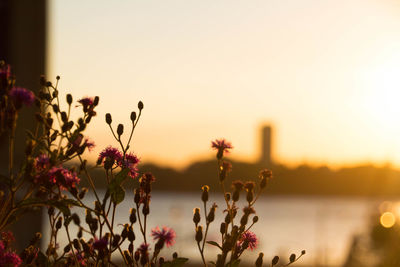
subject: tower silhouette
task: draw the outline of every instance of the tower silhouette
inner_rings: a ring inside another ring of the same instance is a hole
[[[272,129],[270,125],[267,125],[262,127],[261,132],[261,154],[260,163],[267,167],[269,167],[272,165],[271,150]]]

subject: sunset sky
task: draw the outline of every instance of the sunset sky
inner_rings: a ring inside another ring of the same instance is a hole
[[[90,155],[93,159],[100,150],[110,144],[116,145],[104,121],[104,114],[109,111],[113,116],[114,127],[121,121],[128,129],[130,112],[136,109],[138,100],[144,101],[143,117],[134,136],[133,149],[143,161],[178,167],[182,167],[194,160],[211,157],[210,140],[224,137],[234,144],[232,157],[253,162],[259,157],[259,131],[264,122],[274,126],[274,159],[278,162],[293,165],[305,163],[336,166],[364,163],[384,164],[390,162],[400,168],[400,0],[375,0],[295,0],[255,0],[249,1],[215,0],[77,1],[49,1],[49,47],[48,76],[52,78],[60,74],[60,89],[77,97],[100,95],[100,104],[97,116],[87,132],[96,142],[98,148]]]

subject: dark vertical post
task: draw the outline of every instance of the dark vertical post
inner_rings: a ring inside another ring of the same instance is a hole
[[[0,60],[4,60],[12,66],[12,72],[17,76],[17,85],[31,90],[36,93],[39,89],[39,76],[45,73],[46,59],[46,0],[0,0]],[[26,246],[34,233],[41,230],[41,213],[34,213],[26,216],[16,224],[14,225],[13,230],[17,239],[17,249],[20,250]],[[18,168],[24,156],[25,136],[24,129],[33,129],[35,124],[33,113],[35,112],[33,107],[22,112],[19,117],[15,146],[15,163]],[[8,158],[7,147],[7,139],[0,136],[0,160],[1,174],[7,167]]]

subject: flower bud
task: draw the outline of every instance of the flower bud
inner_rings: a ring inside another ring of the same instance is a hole
[[[52,107],[54,112],[57,113],[59,112],[59,106],[57,104],[53,104]]]
[[[304,251],[303,249],[301,252],[301,255],[305,255],[306,253],[305,249]]]
[[[220,226],[220,232],[221,234],[225,234],[226,228],[226,223],[222,222]]]
[[[149,204],[147,203],[146,202],[143,206],[142,211],[143,215],[148,215],[150,212]]]
[[[115,235],[114,236],[112,243],[112,247],[117,247],[119,243],[120,239],[121,241],[121,236],[117,234]]]
[[[56,223],[56,228],[57,230],[61,228],[62,226],[62,217],[59,217]]]
[[[246,199],[250,204],[252,202],[254,198],[254,194],[252,190],[251,192],[250,189],[247,193]]]
[[[294,253],[290,255],[289,259],[290,263],[292,263],[296,260],[296,256]]]
[[[112,122],[112,118],[110,113],[106,113],[105,118],[107,124],[111,124]]]
[[[203,234],[202,230],[203,230],[202,226],[198,225],[200,226],[197,226],[196,231],[195,239],[197,242],[201,242],[203,238]]]
[[[135,235],[132,227],[130,226],[128,229],[128,236],[127,236],[129,241],[132,242],[135,240]]]
[[[124,256],[127,261],[129,264],[130,265],[134,264],[133,263],[133,260],[131,256],[130,256],[128,251],[126,249],[124,252]]]
[[[141,199],[140,192],[140,190],[139,189],[135,189],[134,202],[137,204],[139,204]]]
[[[130,215],[129,219],[131,224],[134,224],[137,220],[136,213],[136,209],[132,208],[130,211]]]
[[[253,223],[257,223],[259,219],[259,217],[258,216],[254,216],[253,219]]]
[[[99,102],[99,96],[95,96],[93,103],[94,106],[97,106]]]
[[[209,197],[209,187],[208,185],[204,185],[202,188],[202,195],[201,197],[203,202],[207,202]]]
[[[275,256],[272,260],[271,265],[274,266],[279,262],[279,256]]]
[[[136,112],[131,112],[130,118],[132,122],[135,122],[137,115],[136,117]]]
[[[264,254],[263,253],[259,253],[259,255],[256,261],[255,266],[258,267],[262,267],[263,259]]]
[[[72,243],[73,243],[73,245],[76,250],[80,250],[81,247],[79,242],[78,239],[74,239]]]
[[[80,224],[80,220],[79,216],[75,213],[74,212],[71,216],[72,219],[75,224],[79,226]]]
[[[142,101],[139,101],[138,104],[138,109],[141,110],[144,108],[144,105]]]
[[[83,199],[85,195],[88,191],[88,188],[84,188],[86,187],[82,188],[82,189],[78,196],[80,198],[78,199]]]
[[[65,246],[64,249],[64,253],[68,253],[69,252],[71,248],[69,244]]]
[[[71,94],[67,94],[66,99],[67,102],[70,106],[72,104],[73,100],[73,99]]]
[[[200,214],[200,210],[199,208],[195,208],[194,210],[193,221],[195,223],[196,227],[197,225],[200,221],[201,219]]]
[[[123,124],[119,124],[117,128],[117,134],[120,136],[123,134],[124,128]]]
[[[66,112],[62,111],[64,112],[61,112],[61,118],[64,123],[68,121],[68,120]]]

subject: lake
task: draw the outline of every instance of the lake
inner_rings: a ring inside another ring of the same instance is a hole
[[[346,258],[353,234],[365,232],[371,217],[371,213],[376,210],[383,199],[358,198],[318,197],[292,197],[266,196],[259,199],[255,206],[259,221],[251,230],[259,237],[259,245],[255,251],[249,251],[243,259],[254,262],[259,252],[264,252],[264,261],[268,261],[275,255],[288,256],[292,253],[300,253],[303,249],[308,252],[300,261],[298,265],[341,266]],[[158,226],[167,226],[175,229],[177,236],[175,245],[165,252],[169,255],[176,250],[180,256],[189,257],[192,262],[200,259],[194,239],[194,224],[192,220],[194,207],[200,207],[203,213],[200,194],[154,192],[150,207],[151,213],[148,221],[149,229]],[[220,240],[219,225],[223,217],[221,213],[224,208],[224,203],[221,195],[215,192],[216,198],[210,193],[210,203],[216,202],[218,206],[216,219],[211,226],[208,239],[218,241]],[[116,225],[118,233],[122,228],[120,224],[128,221],[130,208],[134,206],[133,196],[129,195],[119,208],[116,218]],[[208,246],[208,255],[216,255],[216,251],[213,246]],[[95,201],[91,194],[85,197],[87,204]],[[60,238],[61,247],[65,244],[66,236],[62,234]],[[136,233],[137,238],[135,246],[140,246],[139,229]],[[47,216],[45,216],[44,229],[49,229]],[[44,230],[44,242],[48,236]],[[80,213],[82,222],[84,213]],[[207,260],[215,260],[212,256]],[[204,222],[203,216],[200,225]]]

